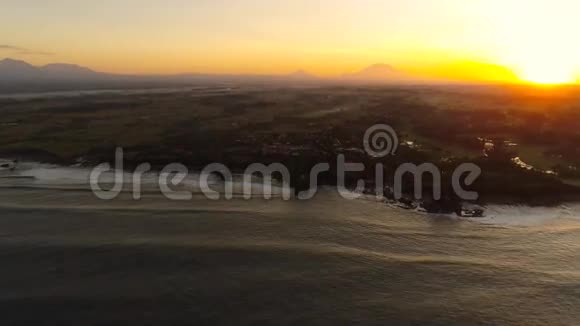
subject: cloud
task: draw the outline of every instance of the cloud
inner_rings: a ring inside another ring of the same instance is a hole
[[[45,56],[49,56],[53,55],[53,53],[42,51],[33,50],[16,46],[12,45],[4,44],[0,44],[0,51],[7,51],[12,52],[19,55],[28,55]]]
[[[25,49],[14,46],[10,45],[0,44],[0,50],[7,50],[20,51]]]

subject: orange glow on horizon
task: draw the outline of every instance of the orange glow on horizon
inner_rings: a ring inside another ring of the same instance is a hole
[[[34,11],[20,1],[7,1],[0,13],[0,59],[7,57],[24,60],[37,65],[58,62],[77,64],[98,71],[125,74],[178,74],[183,73],[284,75],[299,70],[325,78],[335,78],[375,64],[388,64],[418,80],[515,83],[556,84],[576,83],[580,74],[580,43],[575,41],[580,22],[576,17],[580,9],[578,0],[380,0],[271,1],[267,0],[203,1],[158,0],[87,2],[60,0],[55,2],[38,1]]]

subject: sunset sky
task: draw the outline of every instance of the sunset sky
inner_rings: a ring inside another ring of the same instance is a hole
[[[543,83],[564,83],[576,80],[580,69],[580,43],[576,34],[580,29],[580,3],[576,0],[316,0],[111,0],[92,1],[71,0],[0,0],[0,58],[11,57],[37,64],[56,62],[76,63],[101,71],[131,73],[173,73],[184,72],[277,74],[302,69],[323,76],[332,76],[354,71],[375,63],[386,63],[418,76],[444,79],[512,81],[518,79]]]

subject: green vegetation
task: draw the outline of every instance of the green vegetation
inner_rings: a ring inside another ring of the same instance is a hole
[[[562,183],[558,177],[543,172],[549,169],[561,174],[568,184],[575,184],[580,175],[575,172],[580,163],[580,111],[578,107],[580,92],[572,88],[540,92],[527,88],[442,87],[390,87],[270,88],[266,87],[216,88],[199,88],[160,94],[106,94],[65,98],[0,99],[0,155],[70,164],[78,161],[89,165],[112,160],[115,146],[124,147],[128,166],[147,161],[159,166],[171,162],[180,162],[192,167],[199,167],[212,162],[221,162],[241,169],[254,162],[282,162],[302,171],[317,162],[327,161],[346,148],[361,148],[363,136],[367,128],[378,123],[389,124],[398,131],[401,141],[413,141],[413,146],[403,148],[394,160],[385,163],[389,169],[402,162],[433,162],[442,164],[450,170],[460,162],[475,161],[485,168],[483,180],[477,185],[486,197],[498,201],[507,200],[536,201],[550,197],[564,198],[564,194],[576,194],[575,188]],[[518,156],[537,170],[527,171],[515,166],[509,159]],[[496,154],[486,158],[482,157],[485,142],[496,144]]]

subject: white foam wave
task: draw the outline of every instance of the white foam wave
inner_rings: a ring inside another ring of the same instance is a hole
[[[69,167],[31,162],[23,162],[18,164],[18,169],[0,176],[0,187],[22,187],[71,190],[91,190],[90,178],[91,168],[76,166]],[[139,179],[142,192],[160,192],[160,179],[166,180],[167,174],[156,172],[150,172],[142,175]],[[194,193],[201,193],[200,174],[192,171],[186,175],[177,188],[188,190]],[[264,190],[264,185],[261,178],[254,177],[248,182],[254,196],[261,196]],[[102,172],[99,178],[99,184],[104,188],[115,183],[115,171]],[[242,176],[234,174],[233,183],[233,195],[243,194],[246,183]],[[134,174],[129,172],[122,172],[124,191],[133,191]],[[209,185],[214,191],[222,192],[225,188],[225,182],[214,176],[210,176]],[[271,189],[274,198],[282,194],[282,186],[273,182]]]
[[[535,207],[525,206],[503,205],[491,205],[486,208],[486,217],[473,220],[488,224],[508,225],[517,226],[530,226],[546,224],[552,222],[557,219],[575,219],[580,220],[580,203],[570,203],[568,204],[551,207]]]

